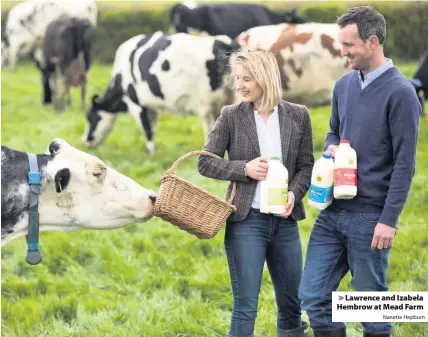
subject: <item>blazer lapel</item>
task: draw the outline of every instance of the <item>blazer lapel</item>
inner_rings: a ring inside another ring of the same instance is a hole
[[[289,109],[285,103],[281,101],[278,107],[278,111],[280,131],[281,145],[283,162],[284,166],[286,164],[288,155],[291,135],[291,121],[288,115],[289,113]]]
[[[244,129],[247,134],[248,137],[252,143],[259,157],[261,154],[258,139],[257,130],[254,115],[254,111],[252,107],[252,104],[246,103],[245,103],[241,105],[241,109],[240,118],[243,125]]]

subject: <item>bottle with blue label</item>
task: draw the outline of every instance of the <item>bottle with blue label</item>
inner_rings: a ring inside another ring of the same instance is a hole
[[[311,183],[309,191],[309,205],[310,205],[318,209],[322,210],[330,206],[333,200],[334,172],[335,167],[331,152],[325,151],[320,159],[315,162],[312,173]]]

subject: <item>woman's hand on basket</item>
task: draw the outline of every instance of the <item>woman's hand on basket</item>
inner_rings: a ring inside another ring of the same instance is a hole
[[[246,163],[245,165],[246,175],[253,179],[258,180],[265,180],[266,178],[267,173],[268,169],[268,158],[266,157],[258,157],[253,160]]]

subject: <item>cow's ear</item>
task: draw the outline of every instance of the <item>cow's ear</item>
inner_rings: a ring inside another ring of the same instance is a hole
[[[92,104],[95,105],[99,105],[100,103],[100,98],[98,94],[96,94],[92,96]]]
[[[66,189],[70,180],[71,174],[70,175],[70,170],[67,168],[65,168],[58,171],[57,172],[54,179],[55,183],[55,188],[57,193],[60,193]]]
[[[51,156],[54,157],[55,157],[55,155],[59,153],[60,148],[60,144],[56,143],[58,142],[52,141],[49,145],[49,151]]]

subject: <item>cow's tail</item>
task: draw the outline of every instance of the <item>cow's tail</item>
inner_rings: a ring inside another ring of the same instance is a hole
[[[83,56],[85,71],[88,71],[92,60],[92,49],[96,36],[95,27],[87,20],[76,20],[74,27],[74,37],[75,43],[77,50],[77,55],[83,52]]]
[[[170,33],[179,32],[184,32],[180,30],[177,30],[178,26],[182,25],[183,24],[182,20],[183,12],[185,17],[187,17],[192,14],[191,13],[191,9],[187,6],[181,3],[179,3],[174,5],[170,8],[169,15],[169,19],[170,27],[169,31]]]
[[[175,4],[170,8],[169,15],[170,25],[174,27],[175,25],[176,15],[178,15],[177,11],[180,10],[178,9],[184,6],[181,4]]]

